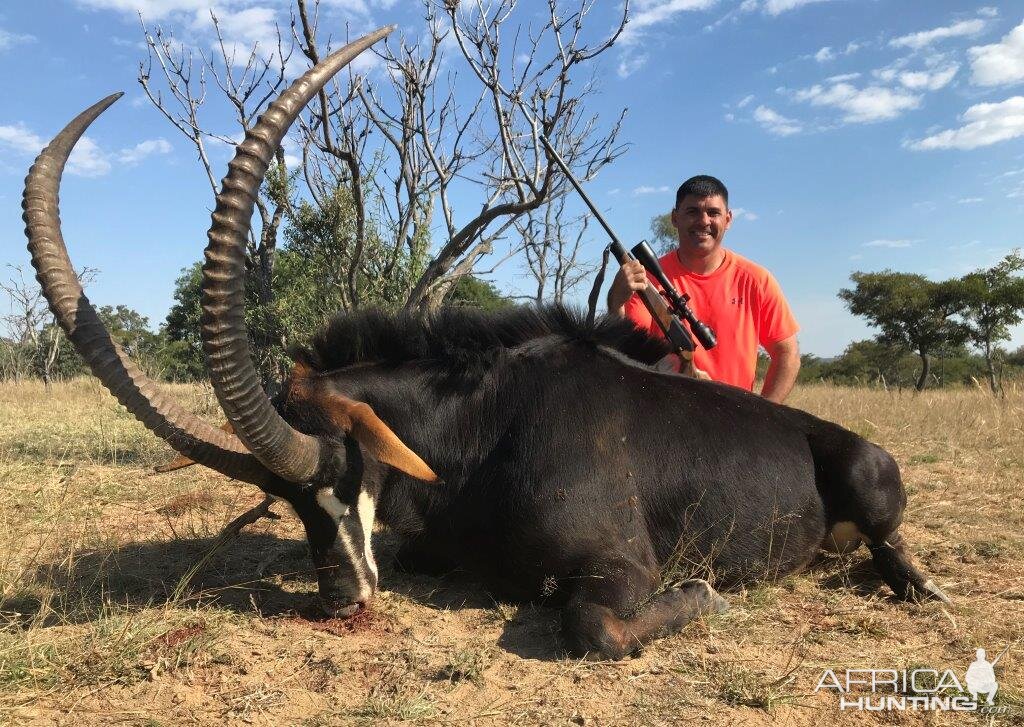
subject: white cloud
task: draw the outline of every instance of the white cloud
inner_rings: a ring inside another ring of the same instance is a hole
[[[282,30],[282,40],[287,48],[290,41],[287,16],[282,9],[282,3],[277,0],[163,0],[73,0],[79,5],[89,9],[119,12],[137,22],[139,13],[147,21],[170,23],[182,30],[182,40],[198,49],[208,46],[219,57],[220,49],[214,35],[214,27],[211,12],[216,16],[227,54],[233,64],[244,65],[258,44],[260,57],[276,57],[279,23]],[[289,74],[296,74],[304,70],[305,60],[301,53],[292,53],[288,68]],[[352,65],[357,64],[371,54],[363,54]],[[375,0],[378,5],[386,0]]]
[[[282,142],[282,147],[284,151],[284,162],[286,167],[290,170],[295,170],[301,165],[302,159],[302,145],[298,142],[294,136],[290,135],[284,138]]]
[[[365,15],[369,13],[369,8],[365,0],[325,0],[324,5],[328,5],[348,12],[352,12]]]
[[[250,45],[257,43],[264,45],[269,43],[276,44],[276,14],[272,8],[262,7],[251,7],[235,12],[219,10],[217,13],[218,21],[226,38],[243,41]]]
[[[640,186],[633,189],[632,192],[633,196],[661,193],[666,193],[670,191],[670,187],[666,186],[655,187],[651,186]]]
[[[799,101],[808,102],[815,106],[829,106],[845,111],[844,121],[851,123],[868,123],[896,118],[905,111],[918,108],[921,100],[920,96],[897,90],[871,85],[860,90],[845,81],[826,87],[816,84],[810,88],[796,91],[793,97]]]
[[[798,58],[802,60],[808,60],[812,59],[820,63],[830,62],[839,58],[851,55],[862,47],[861,43],[850,41],[845,47],[839,48],[831,46],[824,46],[814,53],[802,55]]]
[[[803,130],[801,125],[798,121],[785,117],[768,107],[761,105],[754,110],[754,119],[766,130],[770,133],[779,136],[788,136],[794,134],[799,133]]]
[[[268,7],[253,6],[237,10],[232,10],[221,7],[213,8],[228,57],[234,65],[244,65],[257,45],[260,57],[275,55],[278,43],[276,10]],[[200,44],[205,37],[218,55],[220,51],[219,46],[214,39],[214,25],[209,6],[194,12],[191,17],[190,29],[198,35]],[[298,57],[302,54],[294,53],[291,59],[297,68],[290,69],[295,72],[305,61]],[[287,28],[282,38],[287,47]]]
[[[759,219],[759,215],[744,208],[732,208],[732,211],[734,219],[740,219],[750,221],[755,221]]]
[[[371,12],[371,7],[385,10],[389,10],[396,4],[397,0],[323,0],[323,5],[334,7],[344,11],[357,13],[367,15]],[[464,6],[467,4],[465,0],[461,0]]]
[[[18,34],[12,33],[0,28],[0,51],[5,51],[17,45],[27,43],[31,43],[37,41],[34,36],[27,34]]]
[[[809,4],[830,1],[828,0],[765,0],[763,7],[765,12],[770,15],[776,16],[782,13],[802,7]]]
[[[999,13],[998,9],[995,7],[990,7],[986,6],[978,9],[977,13],[982,16],[987,17],[997,17]]]
[[[948,129],[920,140],[906,143],[905,147],[918,151],[941,149],[953,149],[968,150],[1024,136],[1024,96],[1015,96],[998,103],[983,103],[972,106],[961,116],[962,126],[955,129]]]
[[[1011,84],[1024,81],[1024,21],[1012,30],[998,43],[971,48],[968,52],[971,59],[972,80],[976,85],[989,86]]]
[[[923,56],[917,53],[897,59],[888,66],[871,71],[873,77],[887,84],[898,83],[904,87],[913,90],[926,90],[933,91],[941,89],[950,83],[959,71],[960,65],[950,53],[929,53]],[[912,63],[923,65],[923,69],[915,69],[910,67]]]
[[[95,177],[106,175],[111,171],[114,161],[127,165],[135,164],[153,154],[165,154],[171,151],[171,145],[164,139],[147,140],[138,144],[134,147],[123,149],[115,155],[104,152],[95,141],[87,136],[83,136],[79,141],[71,153],[67,167],[68,173],[76,176]],[[22,159],[33,157],[39,153],[46,143],[41,137],[23,124],[0,126],[0,150],[8,150]]]
[[[129,165],[133,165],[154,154],[167,154],[172,151],[172,147],[169,142],[162,138],[158,138],[141,142],[134,147],[122,149],[117,156],[117,161],[123,164]]]
[[[934,71],[906,71],[898,73],[896,77],[903,86],[912,90],[925,90],[934,91],[945,87],[955,76],[959,69],[959,64],[955,63]]]
[[[20,153],[34,155],[40,151],[44,145],[44,141],[22,124],[0,126],[0,144]]]
[[[958,22],[951,25],[914,33],[898,37],[890,41],[890,46],[897,47],[905,47],[917,50],[925,47],[937,41],[950,38],[974,36],[982,32],[985,27],[985,21],[978,19],[972,19]]]
[[[209,9],[211,0],[75,0],[78,5],[85,8],[99,10],[116,10],[132,16],[141,13],[145,19],[161,20],[176,12],[192,12]]]
[[[96,143],[90,137],[82,137],[76,145],[69,158],[68,167],[69,173],[86,177],[95,177],[107,175],[111,170],[111,163]]]
[[[962,198],[957,200],[957,204],[975,204],[983,202],[985,198],[975,197],[970,197],[966,198]]]
[[[753,101],[755,96],[752,94],[746,96],[737,103],[736,108],[743,108]]]
[[[648,27],[666,22],[682,12],[707,10],[717,4],[717,0],[638,0],[635,4],[636,12],[632,14],[623,32],[620,37],[619,42],[627,45],[636,42],[644,29]]]
[[[911,247],[915,241],[907,239],[878,239],[863,243],[863,247],[896,248],[904,248]]]
[[[621,59],[617,69],[617,73],[620,78],[626,78],[639,70],[645,66],[649,58],[648,54],[642,54],[635,56],[624,55]]]
[[[842,74],[830,77],[825,79],[826,83],[839,83],[858,79],[862,75],[858,72],[854,72],[852,73]]]
[[[135,50],[146,50],[147,46],[145,42],[138,40],[134,41],[120,38],[115,36],[110,38],[110,42],[114,45],[120,47],[129,48]]]

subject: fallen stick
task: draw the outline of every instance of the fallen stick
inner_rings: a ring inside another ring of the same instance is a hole
[[[220,548],[237,536],[243,528],[265,517],[269,519],[280,519],[280,515],[271,511],[270,508],[276,500],[267,494],[261,503],[235,518],[222,529],[208,551],[187,570],[176,586],[172,595],[172,601],[179,601],[183,596],[185,591],[195,576]]]

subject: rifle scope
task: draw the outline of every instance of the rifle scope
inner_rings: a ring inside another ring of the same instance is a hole
[[[712,329],[697,318],[687,304],[689,297],[679,293],[668,279],[657,258],[646,241],[642,241],[632,248],[631,252],[642,265],[654,276],[661,286],[670,308],[688,322],[692,332],[705,350],[711,350],[716,344],[716,336]]]

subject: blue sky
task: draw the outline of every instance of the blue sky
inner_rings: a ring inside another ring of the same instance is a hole
[[[853,271],[889,268],[943,278],[992,264],[1024,241],[1024,5],[1017,3],[890,0],[635,0],[625,37],[600,59],[598,92],[589,103],[606,119],[628,107],[621,138],[629,150],[588,186],[625,242],[649,236],[650,218],[671,208],[675,186],[694,173],[713,173],[728,184],[736,219],[725,244],[774,271],[802,324],[801,349],[820,355],[837,355],[849,341],[871,335],[865,324],[847,313],[835,295]],[[211,43],[207,0],[44,0],[0,6],[0,93],[5,100],[0,117],[0,264],[28,265],[20,216],[21,181],[38,148],[79,111],[115,89],[128,92],[91,130],[65,178],[61,215],[74,262],[101,270],[88,292],[97,304],[127,303],[157,323],[166,315],[177,271],[201,256],[212,199],[191,147],[147,102],[135,78],[145,53],[137,13],[205,49]],[[417,2],[393,0],[328,0],[321,26],[360,31],[395,21],[409,36],[422,33]],[[229,38],[243,45],[271,38],[274,20],[287,20],[285,0],[225,0],[214,5]],[[530,287],[513,260],[493,276],[501,287],[525,293]],[[598,33],[612,24],[616,3],[599,1],[589,20]],[[595,227],[586,257],[597,259],[604,244]],[[230,155],[227,148],[214,152],[219,177]],[[1024,331],[1017,329],[1011,346],[1024,345]]]

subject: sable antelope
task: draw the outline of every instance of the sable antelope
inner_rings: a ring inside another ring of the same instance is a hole
[[[900,598],[946,597],[911,564],[899,527],[906,500],[896,463],[884,450],[834,424],[728,386],[681,378],[648,367],[668,353],[667,343],[646,337],[625,321],[606,319],[590,324],[563,309],[520,309],[492,314],[461,310],[387,316],[373,311],[338,317],[307,349],[295,351],[295,368],[273,404],[264,394],[251,361],[243,315],[244,246],[256,195],[273,153],[301,109],[335,73],[392,28],[383,28],[341,49],[307,72],[277,99],[240,144],[217,198],[204,265],[202,334],[211,380],[230,426],[220,430],[194,417],[161,394],[111,339],[77,281],[61,235],[57,198],[63,166],[83,131],[121,94],[100,101],[71,122],[39,156],[27,177],[23,203],[29,246],[41,285],[60,324],[94,373],[129,411],[183,456],[289,502],[306,529],[322,602],[335,615],[350,616],[368,603],[379,585],[370,540],[375,519],[407,537],[398,560],[407,567],[439,571],[461,564],[478,572],[496,592],[513,599],[547,598],[560,606],[567,651],[616,659],[726,603],[706,580],[692,579],[663,588],[660,569],[672,558],[700,562],[724,585],[797,572],[823,547],[867,543],[878,572]]]

